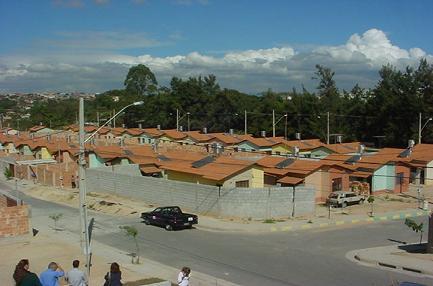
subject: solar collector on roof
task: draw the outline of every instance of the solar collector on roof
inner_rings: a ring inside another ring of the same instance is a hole
[[[204,166],[215,161],[215,158],[211,156],[208,156],[204,158],[199,160],[192,163],[192,167],[195,168],[199,168]]]

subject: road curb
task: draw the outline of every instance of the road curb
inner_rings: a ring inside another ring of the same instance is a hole
[[[272,226],[270,229],[271,232],[282,232],[312,229],[321,229],[331,227],[353,225],[364,223],[374,223],[387,221],[392,220],[399,220],[408,218],[413,217],[417,217],[427,215],[431,212],[418,209],[417,211],[384,214],[372,217],[342,220],[332,221],[324,223],[310,223],[302,225],[294,226]]]
[[[355,262],[358,263],[369,266],[376,267],[393,271],[401,271],[415,275],[433,276],[433,269],[419,267],[418,265],[410,265],[410,263],[396,263],[395,258],[394,260],[391,253],[386,254],[382,254],[380,259],[375,259],[373,255],[365,254],[366,250],[354,250],[346,254],[346,257]]]

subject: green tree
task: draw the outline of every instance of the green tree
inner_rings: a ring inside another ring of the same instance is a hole
[[[9,167],[5,167],[4,172],[5,173],[3,173],[7,180],[10,180],[13,176],[11,169]]]
[[[58,230],[57,225],[58,221],[62,218],[63,214],[61,213],[57,213],[59,214],[55,214],[49,215],[49,218],[53,220],[54,224],[54,229],[57,233]]]
[[[408,218],[406,218],[405,223],[405,225],[412,229],[413,231],[417,233],[419,232],[420,234],[420,240],[419,244],[423,243],[422,242],[423,234],[424,230],[423,228],[424,224],[422,223],[417,223],[413,220]]]
[[[142,64],[138,65],[130,68],[124,82],[124,85],[127,91],[133,94],[144,95],[151,93],[156,91],[158,83],[155,76],[151,70],[146,66]]]
[[[139,264],[140,262],[140,255],[139,251],[140,251],[137,239],[138,234],[138,230],[135,227],[131,226],[120,226],[119,228],[124,231],[124,234],[129,237],[132,237],[134,241],[136,249],[135,258],[136,256],[136,264]],[[134,265],[134,256],[132,256],[132,262]]]

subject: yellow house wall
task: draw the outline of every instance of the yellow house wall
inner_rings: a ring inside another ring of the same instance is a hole
[[[15,145],[12,143],[7,143],[6,147],[5,148],[7,153],[18,153],[18,150],[16,150]]]
[[[175,141],[171,138],[166,136],[161,136],[159,139],[160,141],[165,142],[172,142]]]
[[[47,149],[48,148],[43,148],[45,147],[41,148],[41,159],[52,159],[52,156]]]
[[[222,185],[225,188],[236,188],[236,181],[240,181],[249,180],[249,188],[260,188],[264,187],[264,173],[262,169],[258,168],[251,168],[247,170],[226,180]],[[179,172],[168,170],[166,170],[165,173],[167,175],[167,179],[171,180],[175,180],[179,181],[192,183],[210,185],[215,186],[220,182],[203,178],[197,175]]]
[[[264,173],[262,169],[254,167],[253,167],[249,169],[248,169],[243,172],[232,177],[224,182],[223,185],[224,188],[235,188],[236,186],[236,182],[239,181],[244,181],[248,180],[249,182],[249,187],[252,188],[260,188],[264,187]]]
[[[282,154],[292,153],[292,150],[288,148],[290,147],[288,147],[283,145],[277,145],[272,147],[272,153],[280,152]]]

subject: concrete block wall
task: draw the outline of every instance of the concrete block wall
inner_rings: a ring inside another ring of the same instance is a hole
[[[0,237],[8,237],[26,234],[29,233],[29,213],[27,205],[10,206],[6,206],[2,203],[0,203]],[[7,201],[6,197],[0,194],[0,201]]]
[[[217,189],[219,187],[174,181],[165,179],[139,176],[135,174],[134,168],[138,169],[138,165],[129,165],[118,168],[114,173],[111,167],[86,169],[87,187],[89,192],[111,193],[140,200],[157,205],[178,205],[184,209],[199,214],[211,214],[221,216],[264,219],[291,216],[294,206],[296,216],[314,212],[315,202],[314,203],[315,192],[314,188],[300,187],[295,188],[295,206],[293,202],[293,188],[289,187],[269,188],[249,188]],[[126,174],[129,169],[131,174]]]

